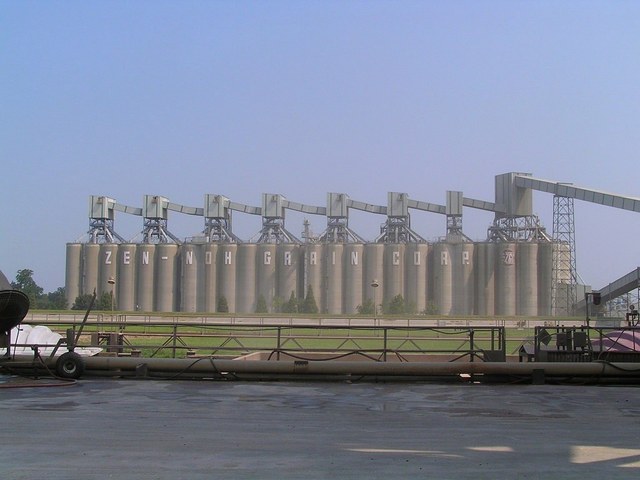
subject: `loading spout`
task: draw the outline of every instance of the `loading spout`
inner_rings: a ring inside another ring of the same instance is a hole
[[[2,290],[0,293],[0,333],[8,332],[13,328],[20,324],[27,314],[29,309],[29,304],[30,304],[28,296],[19,290]]]

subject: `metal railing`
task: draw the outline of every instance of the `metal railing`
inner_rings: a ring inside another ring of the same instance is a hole
[[[304,326],[333,327],[341,326],[354,327],[455,327],[494,326],[514,328],[534,328],[538,326],[578,326],[584,323],[584,317],[559,318],[555,317],[508,317],[456,316],[411,316],[403,317],[381,316],[376,317],[358,316],[314,316],[310,317],[294,316],[222,315],[192,314],[153,314],[122,312],[95,312],[90,314],[89,321],[107,323],[143,323],[151,325],[163,324],[168,325],[179,323],[211,325],[221,325]],[[59,324],[75,324],[81,322],[84,315],[80,313],[42,313],[30,311],[23,323],[52,325]]]
[[[586,362],[602,360],[607,361],[640,361],[640,327],[607,327],[587,326],[583,325],[578,327],[536,327],[534,338],[534,352],[530,352],[536,361],[555,361]]]
[[[501,326],[447,326],[441,327],[395,326],[344,326],[237,324],[214,324],[206,322],[191,321],[153,323],[128,320],[124,322],[115,315],[112,322],[100,317],[88,321],[78,346],[102,347],[107,353],[118,355],[143,355],[149,357],[159,356],[172,358],[200,356],[237,357],[252,355],[265,359],[278,360],[286,357],[293,358],[326,360],[351,357],[365,358],[374,361],[408,361],[419,356],[430,355],[448,356],[450,360],[485,361],[504,361],[507,355],[505,329]],[[63,324],[55,322],[48,324],[56,328],[62,328]],[[75,329],[79,325],[71,322],[70,328]]]

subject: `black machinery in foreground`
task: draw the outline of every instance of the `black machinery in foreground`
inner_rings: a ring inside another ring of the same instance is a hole
[[[28,296],[21,291],[13,289],[4,275],[0,270],[0,348],[5,347],[7,352],[0,358],[0,365],[20,366],[21,362],[14,359],[11,354],[11,330],[20,325],[29,311],[30,303]],[[55,364],[56,374],[63,378],[76,379],[80,377],[84,371],[85,364],[83,358],[74,351],[83,327],[93,306],[96,296],[95,291],[92,300],[77,335],[71,330],[67,332],[67,337],[59,340],[49,357],[50,362],[61,347],[65,345],[68,351],[60,355]],[[39,358],[38,346],[32,346],[34,353],[34,361]],[[30,365],[34,364],[33,360]]]

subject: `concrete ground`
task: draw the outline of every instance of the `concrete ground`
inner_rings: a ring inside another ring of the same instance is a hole
[[[407,478],[450,479],[537,479],[636,478],[640,473],[640,387],[586,386],[385,383],[250,383],[87,379],[66,387],[0,388],[1,441],[0,464],[1,479],[309,479],[388,479]],[[0,375],[0,386],[16,385]]]

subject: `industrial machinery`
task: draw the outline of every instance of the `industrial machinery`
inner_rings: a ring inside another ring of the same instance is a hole
[[[78,332],[74,334],[73,330],[68,330],[66,338],[62,337],[56,343],[47,359],[42,359],[39,350],[43,345],[30,345],[34,356],[30,359],[19,358],[11,354],[11,330],[19,326],[26,316],[28,312],[30,304],[28,296],[18,290],[13,289],[4,275],[0,270],[0,347],[6,347],[6,353],[0,360],[0,366],[10,367],[20,367],[26,362],[30,365],[34,365],[36,361],[40,361],[43,367],[48,368],[48,364],[53,364],[56,372],[59,377],[67,379],[78,379],[84,371],[84,359],[75,351],[76,345],[89,314],[95,300],[95,293]],[[60,348],[67,348],[66,352],[56,357]]]
[[[319,311],[330,315],[355,314],[359,306],[373,299],[372,279],[379,279],[378,301],[385,305],[398,295],[417,313],[434,310],[441,315],[515,316],[572,316],[580,306],[576,270],[573,217],[573,199],[640,213],[640,199],[574,186],[569,183],[538,179],[527,173],[511,172],[495,176],[495,199],[489,201],[465,197],[461,191],[447,191],[444,204],[416,200],[401,192],[387,192],[387,205],[377,205],[349,198],[348,194],[329,192],[324,206],[304,205],[273,193],[263,193],[261,206],[244,205],[219,194],[205,194],[203,207],[191,207],[173,203],[161,195],[144,195],[141,208],[126,206],[107,196],[89,197],[89,231],[76,242],[67,244],[65,288],[69,305],[79,296],[97,290],[98,295],[109,294],[115,299],[115,306],[119,311],[170,312],[218,312],[221,298],[230,313],[256,313],[258,302],[274,312],[278,303],[293,297],[302,299],[311,286]],[[285,224],[287,210],[326,218],[326,229],[317,237],[304,232],[301,240],[288,231]],[[485,240],[471,241],[463,230],[463,211],[466,207],[494,214]],[[444,216],[444,234],[429,242],[411,227],[411,213],[417,211]],[[204,217],[202,234],[182,240],[168,230],[169,212]],[[383,217],[379,234],[368,242],[349,227],[349,215],[353,210]],[[550,236],[533,211],[533,191],[554,194],[554,233]],[[246,242],[233,233],[232,214],[248,214],[262,219],[260,230]],[[114,231],[115,212],[143,217],[141,232],[128,241]]]
[[[13,289],[3,273],[0,270],[0,347],[7,347],[6,355],[9,355],[9,346],[10,330],[20,324],[25,317],[29,309],[29,299],[23,292]]]

